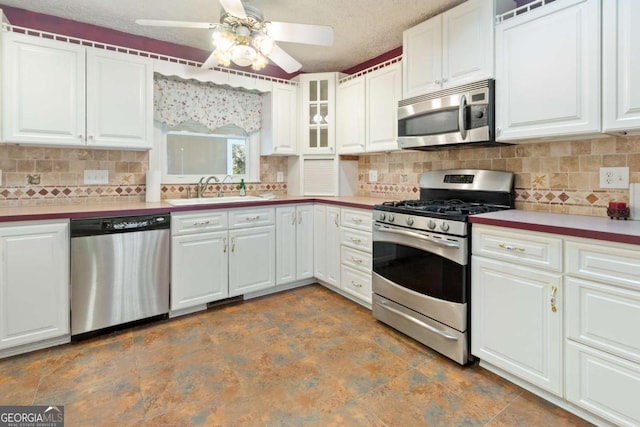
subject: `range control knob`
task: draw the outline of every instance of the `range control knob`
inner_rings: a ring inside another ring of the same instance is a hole
[[[431,220],[429,220],[427,224],[427,227],[432,230],[435,229],[436,225],[435,221]]]
[[[385,220],[386,216],[384,212],[380,212],[379,215],[379,219],[381,220]]]
[[[412,224],[413,226],[414,221],[412,217],[407,217],[406,220],[407,225],[411,226]]]
[[[443,222],[440,227],[442,231],[447,232],[449,229],[449,225],[445,222]]]
[[[388,220],[389,222],[393,222],[395,218],[394,219],[394,215],[390,213],[388,216]]]

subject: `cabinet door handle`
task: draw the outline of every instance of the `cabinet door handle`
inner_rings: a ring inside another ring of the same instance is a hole
[[[78,139],[83,140],[84,140],[84,138],[83,134],[79,134],[78,137]]]
[[[525,248],[512,246],[504,243],[500,243],[498,246],[503,249],[510,251],[512,251],[525,252]]]
[[[339,227],[339,214],[336,214],[334,222],[335,222],[336,227]]]
[[[301,224],[302,222],[302,212],[298,212],[298,224]]]
[[[352,286],[356,287],[361,288],[363,285],[356,282],[352,280],[351,282]]]
[[[550,303],[551,307],[551,311],[555,313],[556,311],[557,313],[556,301],[557,303],[556,297],[557,291],[557,287],[553,286],[552,285],[551,292]]]
[[[223,253],[226,253],[227,251],[227,238],[225,238],[227,237],[223,238]]]
[[[355,224],[359,224],[362,223],[362,219],[361,218],[353,217],[352,218],[352,222],[357,223]]]
[[[231,252],[234,252],[235,250],[235,237],[233,238],[231,238]]]
[[[294,226],[295,226],[296,222],[296,217],[295,212],[292,216],[292,220],[291,225]]]
[[[205,220],[201,221],[195,221],[193,222],[193,226],[199,226],[208,225],[210,222],[210,220]]]
[[[254,217],[245,217],[246,221],[255,221],[260,219],[260,215],[258,215]]]

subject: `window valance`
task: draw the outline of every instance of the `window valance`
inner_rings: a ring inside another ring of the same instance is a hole
[[[163,76],[154,74],[154,120],[165,124],[170,128],[187,121],[194,121],[203,125],[212,130],[231,124],[238,126],[249,133],[259,130],[261,126],[262,106],[262,96],[257,93],[223,87],[214,84]]]

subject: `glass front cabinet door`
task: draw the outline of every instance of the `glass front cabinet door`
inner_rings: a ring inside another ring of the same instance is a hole
[[[337,78],[337,73],[318,73],[300,76],[300,84],[302,91],[303,124],[302,129],[303,154],[335,154],[335,86]]]

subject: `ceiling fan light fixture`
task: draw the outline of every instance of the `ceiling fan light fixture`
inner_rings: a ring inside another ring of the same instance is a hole
[[[263,55],[268,56],[272,53],[274,46],[275,48],[275,43],[273,39],[264,33],[255,33],[252,42],[253,46]]]
[[[237,44],[231,48],[230,52],[231,60],[236,64],[240,66],[245,67],[253,64],[257,52],[250,46],[245,45],[241,44]]]
[[[226,27],[218,26],[212,32],[212,40],[213,44],[217,50],[226,51],[230,49],[235,43],[235,34]]]
[[[213,54],[214,57],[219,65],[225,66],[229,66],[231,62],[231,56],[229,50],[226,50],[216,49]]]
[[[267,65],[268,61],[266,57],[262,54],[261,53],[257,53],[253,62],[252,67],[253,70],[258,71],[262,69]]]

